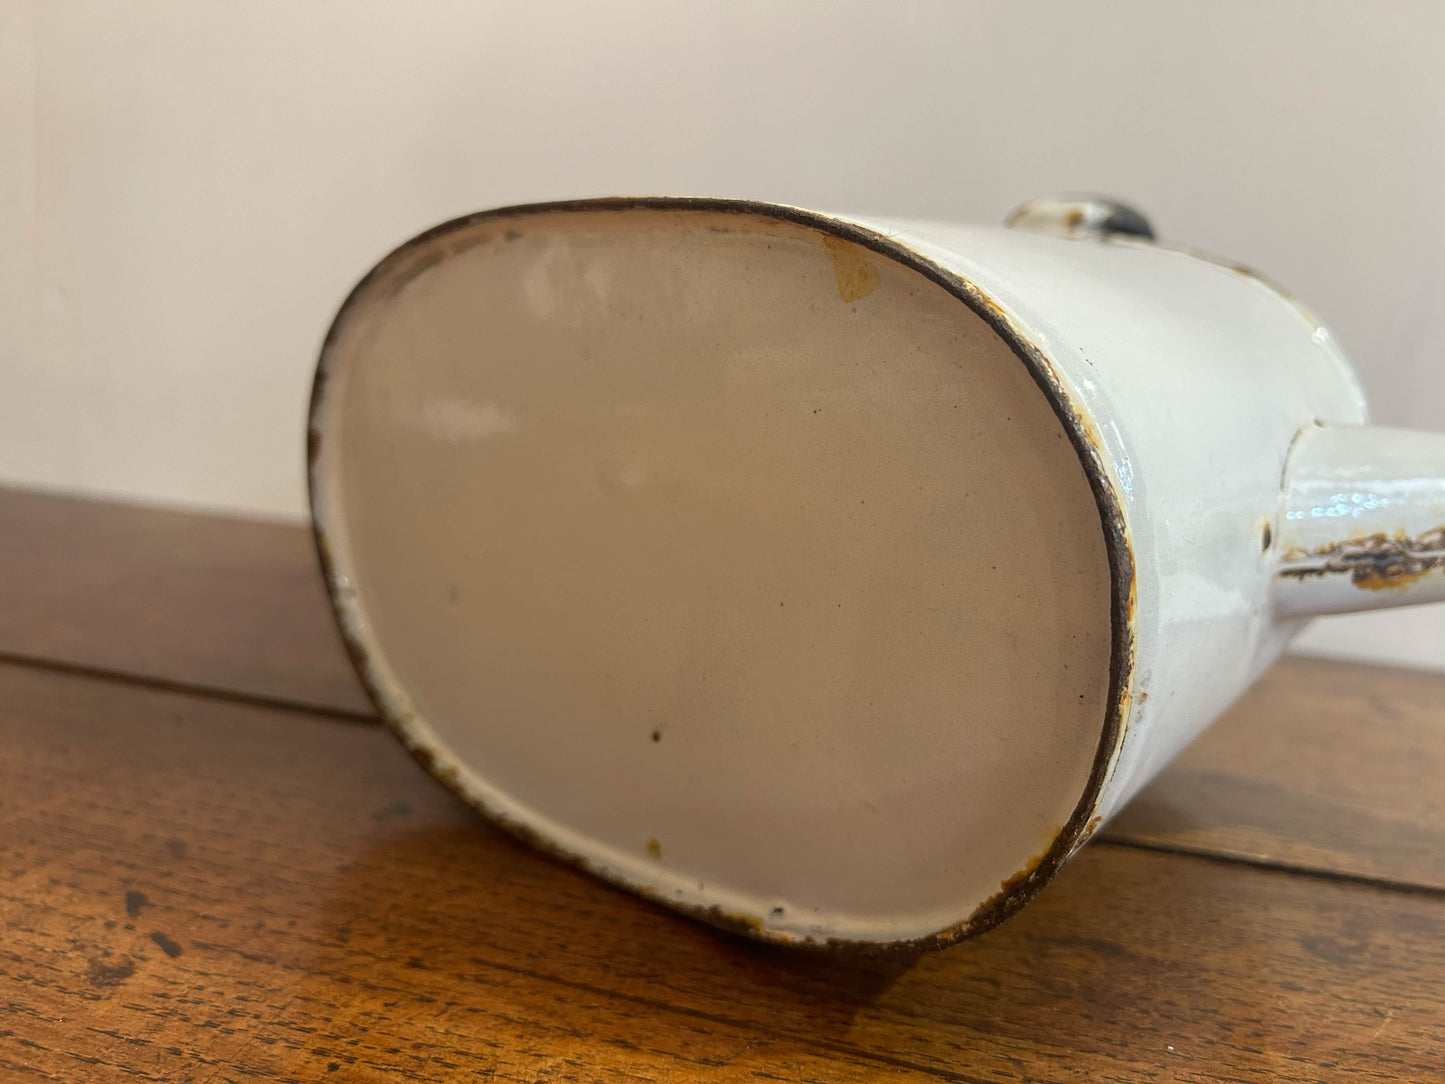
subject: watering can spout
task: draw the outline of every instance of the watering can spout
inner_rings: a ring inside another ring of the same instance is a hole
[[[1286,616],[1308,616],[1445,600],[1445,434],[1362,425],[1314,425],[1302,431],[1293,446],[1285,474],[1281,511],[1267,547],[1277,555],[1273,600],[1277,612]]]

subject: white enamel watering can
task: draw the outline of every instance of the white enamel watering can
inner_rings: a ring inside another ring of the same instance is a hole
[[[434,775],[501,824],[597,875],[718,924],[778,942],[940,945],[991,927],[1029,900],[1076,848],[1259,675],[1310,615],[1445,598],[1445,436],[1371,427],[1356,378],[1326,329],[1294,299],[1244,268],[1152,240],[1138,215],[1097,199],[1042,201],[1020,208],[1007,228],[847,218],[749,201],[616,199],[506,208],[448,222],[403,245],[368,273],[341,308],[322,351],[310,413],[310,477],[316,534],[342,633],[383,716]]]

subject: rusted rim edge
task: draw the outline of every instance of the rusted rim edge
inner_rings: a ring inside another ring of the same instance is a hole
[[[1069,856],[1088,839],[1097,823],[1093,815],[1125,729],[1134,656],[1135,564],[1124,511],[1106,470],[1107,454],[1100,436],[1077,410],[1045,353],[1016,327],[997,303],[972,283],[894,239],[863,226],[800,208],[751,200],[684,197],[612,197],[514,205],[472,213],[438,224],[396,247],[359,280],[342,303],[323,340],[308,406],[307,481],[314,539],[332,611],[348,655],[378,713],[420,765],[464,801],[504,829],[541,850],[616,885],[724,929],[783,946],[894,953],[941,948],[989,930],[1021,909],[1055,876]],[[439,772],[434,751],[425,748],[387,708],[387,698],[377,684],[367,651],[346,619],[342,584],[318,509],[322,487],[317,476],[322,436],[318,423],[335,344],[353,309],[373,285],[409,254],[442,236],[491,219],[540,214],[627,210],[693,211],[757,216],[788,222],[848,241],[916,271],[964,303],[1006,342],[1046,396],[1076,451],[1099,509],[1111,574],[1111,663],[1106,716],[1086,787],[1075,809],[1046,852],[1030,867],[1017,873],[965,920],[928,935],[903,941],[881,942],[844,938],[813,939],[770,933],[757,918],[727,914],[719,908],[685,904],[643,891],[637,885],[542,836],[529,826],[498,813],[461,785],[453,772]]]

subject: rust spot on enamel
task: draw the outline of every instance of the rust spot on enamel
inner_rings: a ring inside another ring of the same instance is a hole
[[[1431,570],[1428,568],[1418,571],[1401,570],[1397,565],[1378,572],[1373,571],[1363,576],[1357,575],[1351,578],[1355,586],[1367,590],[1397,590],[1402,589],[1424,577]]]
[[[659,860],[662,858],[662,851],[660,843],[656,838],[648,839],[646,846],[647,853],[651,858]]]
[[[1048,868],[1049,860],[1053,854],[1055,842],[1064,831],[1064,826],[1058,826],[1049,833],[1049,841],[1042,850],[1030,857],[1021,868],[1001,881],[999,890],[976,909],[971,917],[955,929],[968,930],[984,917],[996,911],[1001,911],[1008,914],[1019,908],[1027,897],[1018,895],[1019,889],[1041,877],[1045,880],[1052,876],[1052,870]]]
[[[1044,854],[1041,853],[1032,857],[1027,865],[1000,882],[1000,891],[1004,894],[1010,893],[1015,888],[1029,878],[1038,864],[1042,861]]]
[[[715,906],[701,912],[701,917],[717,927],[750,936],[757,936],[763,932],[764,924],[761,919],[748,914],[729,912]]]
[[[831,258],[840,299],[845,302],[854,302],[872,293],[880,283],[880,273],[859,246],[837,237],[826,235],[822,239],[825,248]]]
[[[1402,530],[1392,537],[1382,532],[1326,544],[1312,550],[1294,549],[1285,554],[1286,565],[1279,573],[1279,577],[1302,580],[1336,574],[1348,574],[1353,585],[1364,590],[1402,589],[1438,568],[1445,567],[1445,526],[1440,526],[1411,539]]]

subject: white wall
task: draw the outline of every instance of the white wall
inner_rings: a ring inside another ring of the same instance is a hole
[[[739,195],[881,214],[996,220],[1022,198],[1063,189],[1117,192],[1149,211],[1162,232],[1256,265],[1310,301],[1354,354],[1382,421],[1445,429],[1445,3],[1245,0],[1232,3],[900,2],[446,2],[243,0],[0,0],[0,480],[287,516],[303,515],[302,427],[310,364],[331,313],[353,281],[393,244],[443,218],[493,204],[617,192]],[[1445,610],[1381,618],[1387,656],[1445,667]],[[1316,647],[1356,641],[1350,621],[1329,621],[1314,632]]]

